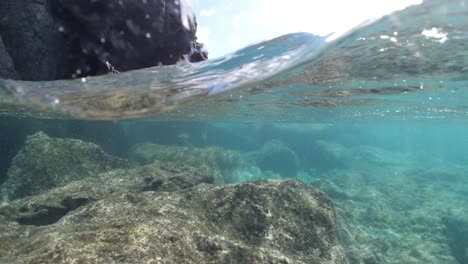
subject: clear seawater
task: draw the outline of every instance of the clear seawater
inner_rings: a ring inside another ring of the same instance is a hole
[[[234,170],[233,183],[264,178],[292,178],[312,184],[326,192],[336,205],[340,235],[351,263],[468,263],[468,2],[433,0],[406,9],[354,30],[334,41],[306,33],[294,33],[253,45],[223,57],[196,64],[181,63],[175,66],[157,67],[118,74],[75,80],[47,82],[28,82],[0,80],[0,179],[4,180],[14,151],[22,144],[17,138],[41,130],[52,136],[78,138],[94,142],[113,155],[125,157],[133,145],[144,142],[200,148],[218,146],[228,150],[238,150],[247,158],[268,150],[268,146],[275,146],[295,161],[284,159],[258,164],[258,169],[252,171]]]

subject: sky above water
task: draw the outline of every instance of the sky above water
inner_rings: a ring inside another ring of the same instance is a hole
[[[333,33],[337,36],[368,20],[377,18],[408,6],[421,3],[421,0],[327,0],[323,1],[315,0],[290,0],[286,1],[276,0],[193,0],[192,4],[198,23],[198,40],[204,43],[209,52],[210,58],[215,58],[227,54],[251,44],[270,39],[284,34],[296,32],[308,32],[320,35],[328,35]]]

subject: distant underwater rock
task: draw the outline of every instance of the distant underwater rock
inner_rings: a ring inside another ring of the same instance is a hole
[[[28,137],[23,147],[14,158],[7,174],[7,179],[2,186],[3,195],[9,200],[21,198],[26,196],[38,194],[53,188],[65,185],[73,181],[96,175],[102,172],[117,168],[127,168],[131,167],[131,162],[108,155],[97,145],[79,140],[73,139],[66,139],[52,138],[41,132]]]
[[[468,263],[468,220],[466,213],[464,217],[458,217],[450,215],[443,217],[442,220],[445,226],[449,245],[454,256],[460,263]]]
[[[169,192],[115,190],[104,197],[87,203],[85,195],[80,198],[78,184],[68,198],[59,203],[71,205],[71,210],[58,221],[38,227],[19,222],[18,214],[27,214],[30,208],[22,208],[33,203],[38,210],[51,205],[60,190],[65,195],[65,190],[75,183],[59,188],[37,197],[28,197],[0,207],[0,263],[44,262],[65,263],[77,262],[90,263],[145,263],[153,261],[164,263],[322,263],[343,264],[347,262],[337,234],[334,206],[324,193],[306,184],[292,180],[285,181],[265,180],[256,182],[221,186],[201,185],[183,191]],[[118,184],[119,180],[107,184]],[[40,207],[41,202],[48,205]],[[131,181],[129,173],[127,181]]]
[[[74,77],[105,74],[110,71],[106,63],[107,61],[119,71],[126,71],[154,66],[175,64],[185,56],[192,62],[204,60],[209,56],[201,44],[196,41],[197,24],[193,13],[184,1],[171,0],[167,1],[145,1],[123,0],[119,1],[99,0],[2,0],[0,4],[0,32],[7,54],[13,60],[15,69],[19,76],[8,72],[4,73],[0,69],[0,78],[17,78],[24,80],[45,80],[68,79]],[[3,49],[0,44],[0,59]]]
[[[266,143],[255,156],[257,165],[263,170],[269,170],[275,172],[279,174],[283,177],[290,178],[294,178],[299,170],[300,163],[299,158],[295,152],[279,140],[273,140]]]
[[[197,167],[208,168],[219,171],[220,174],[229,174],[234,171],[244,169],[249,170],[253,169],[254,164],[238,151],[226,149],[219,147],[212,147],[200,148],[192,147],[172,146],[149,143],[139,143],[132,147],[129,154],[130,159],[134,160],[142,164],[149,164],[157,161],[182,163]],[[229,182],[233,182],[228,175],[219,175],[217,179],[217,183]]]
[[[320,151],[324,153],[324,155],[326,155],[330,157],[330,159],[337,159],[335,160],[344,159],[348,159],[355,154],[350,149],[343,145],[339,143],[330,141],[322,140],[317,140],[315,143]]]
[[[339,234],[350,264],[369,263],[383,264],[398,263],[442,263],[452,264],[467,263],[468,229],[468,215],[465,210],[467,182],[463,175],[466,175],[466,168],[447,163],[442,167],[428,167],[426,162],[419,169],[413,164],[406,165],[406,156],[402,154],[400,163],[397,168],[393,163],[371,162],[367,160],[355,158],[353,168],[332,170],[311,183],[327,194],[334,202],[337,213]],[[363,146],[357,145],[349,150],[358,156]],[[436,179],[436,174],[448,179]],[[374,154],[382,151],[373,151]]]

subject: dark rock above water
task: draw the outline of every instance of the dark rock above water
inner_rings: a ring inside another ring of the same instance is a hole
[[[59,263],[81,262],[106,263],[146,263],[152,260],[160,263],[346,263],[344,253],[337,236],[334,207],[331,202],[323,193],[308,185],[295,181],[275,181],[270,180],[244,184],[220,186],[201,185],[181,192],[116,192],[98,200],[89,202],[76,196],[62,201],[62,207],[69,205],[72,209],[57,222],[39,227],[29,225],[17,219],[29,209],[22,208],[33,201],[34,197],[16,201],[0,207],[0,240],[6,243],[0,243],[0,263],[50,262]],[[42,196],[42,202],[47,201],[46,196],[54,197],[54,190]],[[48,206],[35,205],[40,209]]]
[[[0,2],[0,34],[3,40],[6,50],[13,61],[15,70],[18,74],[20,79],[29,80],[51,80],[66,76],[65,68],[67,59],[65,43],[62,35],[58,29],[59,27],[51,14],[46,0],[41,1],[21,0],[4,0]]]
[[[2,77],[7,78],[13,79],[17,78],[17,74],[14,68],[13,62],[11,58],[7,52],[3,43],[1,36],[0,37],[0,76],[4,76]]]
[[[177,0],[163,1],[143,1],[125,0],[121,1],[99,0],[5,0],[0,2],[0,35],[3,40],[4,48],[0,43],[0,59],[11,57],[17,77],[8,61],[0,61],[0,78],[19,78],[25,80],[51,80],[109,73],[107,61],[119,71],[125,71],[153,66],[174,64],[186,54],[192,62],[206,59],[207,54],[202,51],[202,45],[196,42],[196,31],[197,25],[191,14],[183,14],[182,2]]]
[[[24,146],[18,153],[13,160],[12,164],[7,173],[7,179],[2,187],[4,196],[9,200],[23,197],[38,194],[52,188],[65,185],[74,181],[116,168],[127,168],[131,166],[131,162],[108,155],[98,146],[92,143],[84,142],[80,140],[51,138],[41,132],[39,132],[27,138]]]

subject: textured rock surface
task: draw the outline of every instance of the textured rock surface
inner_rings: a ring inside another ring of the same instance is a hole
[[[27,138],[25,145],[16,156],[10,169],[10,177],[0,191],[19,199],[4,201],[0,206],[0,263],[239,263],[347,263],[344,252],[338,239],[334,206],[325,194],[311,186],[294,180],[283,181],[267,180],[241,184],[215,186],[219,161],[196,167],[182,163],[168,163],[156,158],[156,163],[137,167],[124,160],[117,159],[107,155],[96,145],[78,140],[51,138],[41,132]],[[191,152],[194,164],[203,151],[196,150]],[[214,157],[211,153],[203,158]]]
[[[163,192],[180,190],[189,188],[201,183],[211,184],[214,182],[214,178],[210,172],[205,170],[196,169],[190,166],[170,163],[162,163],[128,169],[117,169],[102,173],[95,176],[78,180],[64,186],[53,189],[43,194],[16,200],[9,207],[5,207],[2,214],[11,221],[16,221],[21,224],[41,226],[51,224],[56,222],[69,212],[80,206],[102,199],[115,193],[133,192],[137,193],[145,191],[158,191]],[[5,208],[11,208],[6,211]]]
[[[12,59],[21,80],[51,80],[109,73],[106,63],[108,60],[117,70],[123,71],[165,64],[174,64],[186,54],[190,61],[198,61],[205,58],[199,57],[201,46],[196,43],[196,23],[191,12],[181,15],[185,10],[180,6],[183,1],[141,1],[125,0],[121,1],[99,0],[5,0],[0,2],[0,32],[7,51]],[[1,72],[0,77],[9,77]],[[184,18],[187,22],[184,28]]]
[[[94,143],[100,146],[105,152],[118,157],[124,157],[128,151],[129,147],[125,133],[121,128],[119,124],[111,121],[91,121],[69,120],[16,118],[12,117],[2,117],[0,120],[0,158],[0,183],[5,181],[7,172],[12,160],[23,146],[27,136],[41,131],[51,137],[62,138],[73,138]]]
[[[62,36],[58,29],[59,27],[50,12],[46,0],[35,1],[27,0],[6,0],[0,2],[0,32],[7,50],[13,61],[20,78],[26,80],[48,80],[60,78],[65,76],[64,67],[65,66],[66,52]]]
[[[109,61],[117,70],[124,71],[158,65],[158,63],[167,65],[176,63],[183,54],[189,54],[195,40],[196,24],[191,22],[186,29],[181,21],[181,1],[142,1],[126,0],[120,1],[98,0],[50,0],[53,8],[53,12],[63,26],[63,32],[70,50],[71,59],[77,67],[73,71],[79,68],[84,72],[95,74],[100,74],[109,72],[104,61]]]
[[[468,223],[466,215],[464,217],[448,216],[443,218],[443,222],[446,227],[447,233],[449,240],[449,245],[454,256],[458,261],[460,263],[468,263]]]
[[[442,263],[453,264],[466,263],[467,257],[468,238],[467,223],[468,215],[465,210],[467,183],[465,176],[467,170],[452,164],[446,164],[441,168],[414,167],[414,160],[408,159],[409,169],[402,169],[396,173],[393,165],[385,165],[385,163],[369,163],[369,159],[359,160],[363,145],[356,149],[353,169],[331,172],[313,184],[325,192],[335,202],[339,227],[339,232],[350,263],[355,264],[367,263],[374,264],[406,263],[410,264],[429,263]],[[404,168],[404,159],[398,164]]]
[[[0,37],[0,76],[7,79],[15,79],[17,78],[17,74],[14,68],[13,62],[4,45],[1,36]]]
[[[202,185],[181,192],[116,192],[102,199],[87,203],[77,199],[68,199],[65,204],[83,205],[71,211],[55,223],[39,227],[17,223],[18,212],[23,213],[29,209],[21,209],[25,204],[32,203],[33,198],[25,198],[0,207],[0,262],[7,263],[50,262],[59,263],[82,262],[104,263],[108,262],[129,263],[338,263],[346,263],[345,257],[337,237],[334,208],[331,202],[323,193],[308,185],[295,181],[273,181],[269,180],[237,185],[216,186]],[[54,196],[53,191],[41,197]]]
[[[125,160],[110,156],[103,151],[100,147],[92,143],[84,142],[80,140],[51,138],[41,132],[39,132],[27,138],[24,146],[18,153],[13,160],[7,174],[7,179],[2,187],[4,196],[8,199],[15,199],[30,195],[38,194],[52,188],[65,185],[73,181],[87,177],[116,168],[126,168],[131,166],[131,163]]]

